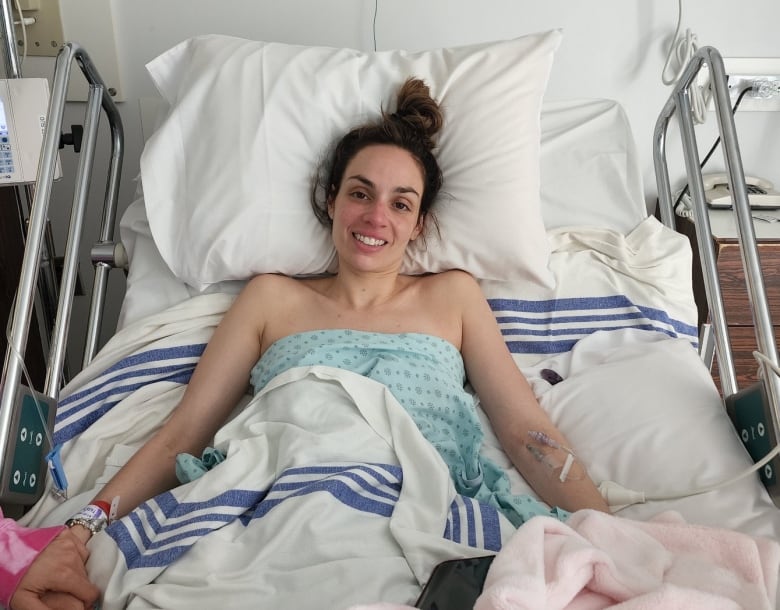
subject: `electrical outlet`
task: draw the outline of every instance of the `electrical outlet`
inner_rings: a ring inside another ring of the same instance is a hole
[[[25,52],[24,42],[26,37],[27,44],[26,55],[31,56],[56,56],[64,42],[64,37],[59,0],[38,0],[35,4],[39,5],[37,9],[29,8],[32,4],[22,5],[23,17],[33,17],[36,23],[25,26],[25,32],[20,25],[14,26],[18,45],[18,53],[21,57]],[[14,20],[18,22],[18,17],[15,13]]]
[[[740,94],[747,86],[752,90],[745,94],[740,104],[738,111],[780,111],[780,58],[724,58],[725,71],[729,77],[728,82],[732,108]],[[708,103],[708,110],[714,110],[714,104],[711,98]]]
[[[730,73],[728,83],[732,108],[745,88],[750,89],[743,97],[740,103],[738,111],[780,111],[780,75],[770,75],[736,74]]]
[[[47,41],[50,56],[56,56],[64,42],[75,41],[87,52],[106,85],[109,94],[115,102],[124,101],[119,69],[118,54],[116,42],[116,29],[113,16],[112,2],[108,0],[39,0],[41,7],[40,11],[25,12],[26,16],[37,18],[40,13],[51,13],[48,8],[52,6],[57,10],[55,23],[59,26],[58,33]],[[86,80],[78,69],[72,69],[67,94],[67,101],[87,101],[89,89]],[[24,76],[29,77],[51,78],[53,64],[42,57],[24,64]],[[42,39],[36,38],[29,41],[29,55],[36,54],[35,50],[41,48],[35,46],[35,41]],[[21,32],[17,25],[16,33],[17,39],[21,42]],[[20,42],[19,51],[20,58],[22,48]],[[28,26],[28,36],[32,32]]]

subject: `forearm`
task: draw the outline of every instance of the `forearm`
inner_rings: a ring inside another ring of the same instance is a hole
[[[533,488],[542,500],[551,505],[570,511],[588,508],[609,512],[608,505],[589,476],[585,465],[576,458],[576,454],[565,438],[544,415],[528,422],[502,434],[501,443],[514,466]],[[543,436],[531,434],[529,432],[540,432]]]
[[[180,419],[173,416],[162,429],[135,453],[132,457],[93,498],[92,502],[104,502],[110,506],[116,502],[116,518],[121,518],[149,499],[178,485],[175,469],[176,456],[180,453],[200,453],[210,439],[204,435],[196,436],[186,433],[176,421]],[[88,529],[77,524],[72,527],[72,531],[81,541],[87,542],[93,534]]]
[[[117,498],[116,517],[121,518],[144,502],[178,485],[175,470],[176,454],[186,452],[197,453],[202,447],[195,448],[191,444],[171,445],[158,435],[141,448],[127,463],[96,495],[95,500],[102,500],[110,504]]]
[[[538,402],[524,379],[515,387],[511,397],[503,395],[497,400],[491,396],[500,407],[488,414],[501,446],[517,470],[533,488],[541,499],[549,504],[570,511],[586,508],[591,508],[609,512],[608,505],[589,476],[586,465],[576,458],[576,450],[558,429]]]
[[[98,494],[95,499],[111,504],[118,497],[117,517],[122,517],[147,500],[178,485],[175,466],[177,455],[184,453],[200,456],[205,448],[211,443],[216,432],[244,394],[250,369],[257,355],[253,351],[237,362],[235,355],[232,359],[221,355],[222,351],[213,346],[220,341],[215,335],[199,363],[181,400],[170,417],[152,438],[140,448]]]
[[[261,284],[253,280],[237,299],[223,318],[206,347],[179,403],[163,426],[114,476],[92,501],[116,505],[116,517],[121,518],[149,499],[178,485],[175,466],[177,456],[182,453],[199,456],[207,445],[213,441],[214,435],[239,402],[246,389],[251,369],[260,356],[260,344],[263,325],[257,314]],[[90,531],[77,524],[74,528],[82,539],[89,537]]]
[[[102,502],[110,506],[115,504],[116,508],[115,518],[121,518],[149,499],[178,485],[175,473],[175,455],[157,451],[158,444],[153,438],[134,455],[122,469],[103,487],[93,499],[93,503]],[[70,530],[85,544],[92,536],[92,531],[76,523]]]

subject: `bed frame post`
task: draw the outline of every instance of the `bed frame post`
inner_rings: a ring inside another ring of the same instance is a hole
[[[671,229],[675,229],[674,211],[672,207],[672,195],[665,149],[665,134],[672,116],[677,112],[680,127],[686,170],[691,197],[695,204],[693,208],[694,222],[704,276],[705,289],[713,328],[722,386],[724,395],[730,395],[738,391],[731,347],[726,330],[727,326],[720,284],[717,273],[717,266],[708,213],[704,201],[704,190],[690,104],[689,87],[707,60],[707,55],[698,52],[688,65],[666,104],[658,120],[654,134],[654,160],[662,221]]]
[[[702,47],[693,57],[682,74],[661,113],[655,126],[653,155],[662,221],[675,230],[674,213],[665,147],[666,131],[672,116],[677,113],[680,126],[687,178],[693,205],[694,221],[704,275],[705,287],[724,397],[731,397],[739,391],[731,349],[708,214],[690,104],[690,88],[704,65],[709,67],[710,79],[730,191],[734,200],[733,211],[736,217],[737,235],[744,268],[749,300],[755,324],[758,350],[777,367],[778,357],[774,334],[751,216],[747,190],[723,61],[717,50],[711,47]],[[763,359],[760,363],[775,438],[780,438],[780,378]],[[775,498],[780,497],[780,489],[769,490]]]
[[[84,136],[85,146],[78,168],[60,294],[48,362],[44,394],[52,403],[59,393],[77,269],[77,257],[83,219],[86,206],[100,106],[108,117],[112,138],[112,153],[104,207],[101,241],[112,239],[124,147],[124,135],[120,115],[104,83],[85,50],[74,42],[64,44],[56,60],[52,90],[30,216],[30,220],[17,293],[12,314],[8,348],[5,355],[0,388],[0,502],[31,504],[39,498],[43,491],[45,478],[42,472],[33,479],[34,483],[22,492],[12,485],[12,468],[24,450],[27,462],[35,461],[40,451],[34,457],[27,448],[19,448],[18,434],[21,425],[24,389],[21,375],[41,257],[41,250],[55,172],[71,65],[76,60],[90,87]],[[97,273],[92,295],[92,306],[102,310],[106,278]],[[94,351],[99,328],[100,315],[90,317],[88,336],[89,360]],[[36,426],[51,426],[53,412],[47,417],[41,417]],[[37,465],[29,464],[31,470]]]

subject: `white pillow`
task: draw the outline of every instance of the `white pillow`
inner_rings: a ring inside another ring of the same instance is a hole
[[[618,515],[642,521],[667,510],[675,510],[691,523],[734,529],[745,533],[777,539],[780,534],[780,514],[756,475],[705,494],[676,499],[664,497],[694,492],[729,479],[746,470],[752,464],[728,416],[708,370],[689,341],[642,330],[628,329],[622,331],[598,332],[578,342],[572,350],[523,369],[542,406],[569,441],[596,483],[609,480],[646,494],[650,501],[621,510]],[[485,453],[502,466],[510,466],[492,433],[487,435]],[[514,492],[534,493],[513,469],[509,472]],[[564,380],[553,385],[543,379],[542,369],[553,369]]]
[[[606,99],[578,100],[545,102],[541,115],[541,129],[540,167],[541,185],[540,196],[543,219],[546,229],[577,226],[596,226],[628,233],[647,217],[642,176],[639,160],[631,128],[624,110],[617,101]]]
[[[331,144],[355,125],[379,116],[381,108],[394,107],[396,90],[409,75],[424,78],[446,115],[437,154],[445,178],[442,193],[434,207],[442,238],[429,231],[424,245],[411,245],[401,271],[415,274],[460,268],[486,279],[524,279],[551,287],[554,281],[547,268],[549,249],[539,206],[540,105],[561,32],[551,31],[507,41],[413,53],[398,51],[366,53],[355,50],[267,43],[215,35],[190,38],[159,57],[146,66],[171,111],[147,144],[141,159],[142,179],[151,231],[161,253],[175,275],[199,289],[216,282],[270,272],[298,275],[322,273],[333,265],[335,254],[328,231],[316,221],[309,204],[310,179]]]

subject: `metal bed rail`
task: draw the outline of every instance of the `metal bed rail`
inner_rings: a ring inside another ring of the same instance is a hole
[[[713,47],[701,47],[688,64],[658,118],[653,135],[653,158],[658,191],[661,220],[670,228],[675,229],[671,187],[666,156],[666,135],[670,120],[677,113],[679,124],[687,178],[693,205],[693,216],[700,255],[715,351],[718,361],[723,397],[729,397],[739,392],[726,319],[704,189],[691,109],[690,88],[704,66],[708,67],[723,155],[733,204],[732,208],[736,219],[737,236],[745,274],[748,296],[755,327],[758,349],[775,367],[779,360],[750,209],[742,162],[730,100],[727,77],[721,55]],[[760,363],[775,438],[780,438],[780,380],[769,364],[762,359]],[[710,350],[707,337],[701,344]]]
[[[76,43],[68,42],[63,46],[56,59],[52,90],[30,216],[18,288],[11,316],[9,340],[0,382],[0,482],[6,480],[15,437],[14,422],[18,421],[19,397],[23,364],[41,259],[41,254],[57,161],[68,84],[73,62],[77,63],[89,86],[85,117],[83,143],[76,176],[57,307],[47,364],[47,371],[43,394],[50,399],[56,399],[61,385],[72,306],[77,277],[78,257],[96,146],[101,107],[108,120],[111,139],[111,150],[99,241],[92,250],[95,270],[83,363],[88,365],[97,349],[109,270],[113,266],[107,253],[116,251],[113,238],[124,149],[124,135],[121,117],[101,77],[86,51]],[[5,493],[0,488],[0,501],[29,503],[32,498]]]

